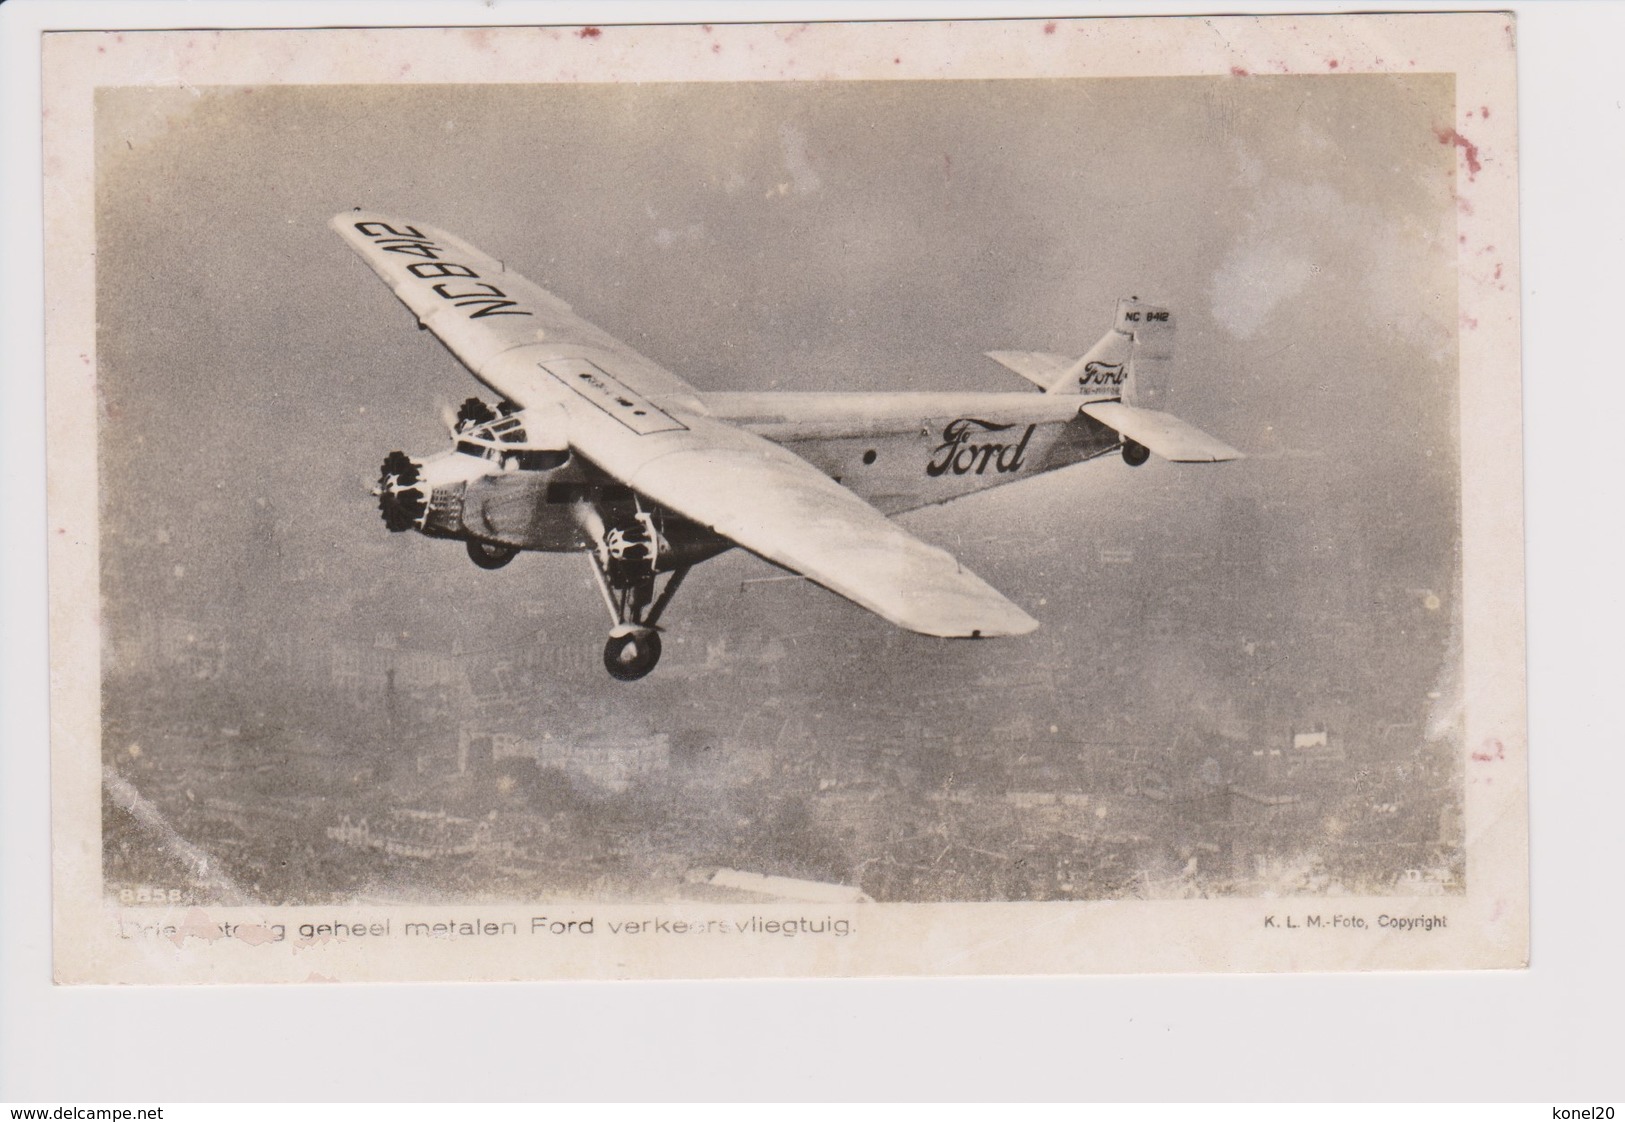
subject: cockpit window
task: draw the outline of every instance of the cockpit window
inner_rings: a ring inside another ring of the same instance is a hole
[[[526,441],[526,434],[521,415],[507,415],[491,421],[462,428],[455,443],[456,452],[490,459],[499,454],[504,446],[523,445]]]
[[[523,443],[525,439],[525,433],[522,420],[517,414],[499,419],[481,427],[493,438],[505,443]]]

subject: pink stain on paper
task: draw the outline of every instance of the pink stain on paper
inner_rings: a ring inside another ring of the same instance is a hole
[[[1452,128],[1434,129],[1436,136],[1441,144],[1452,145],[1463,150],[1467,166],[1469,182],[1473,180],[1482,167],[1477,146]]]

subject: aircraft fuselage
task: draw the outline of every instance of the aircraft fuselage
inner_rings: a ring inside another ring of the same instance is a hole
[[[899,422],[882,418],[865,424],[809,425],[783,419],[741,419],[737,423],[787,448],[882,511],[890,515],[935,504],[1095,458],[1120,447],[1116,432],[1079,412],[1064,420],[1008,418],[1008,395],[986,395],[985,417],[972,414],[978,395],[955,394],[936,403],[964,410]],[[626,524],[642,508],[632,489],[568,450],[545,452],[458,440],[453,449],[418,463],[426,502],[414,526],[427,536],[487,542],[519,550],[569,553],[593,548],[606,525]],[[729,542],[670,512],[660,512],[661,530],[671,547],[672,563],[690,564],[731,547]],[[864,400],[872,396],[895,405],[898,395],[851,394],[853,412],[879,403]],[[527,422],[526,410],[509,414],[519,432]],[[1044,400],[1022,394],[1024,403]]]

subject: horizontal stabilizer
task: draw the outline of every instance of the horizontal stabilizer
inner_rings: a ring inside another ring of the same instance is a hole
[[[1244,455],[1221,441],[1170,414],[1131,406],[1115,401],[1103,401],[1083,405],[1081,411],[1166,460],[1178,462],[1214,462],[1241,459]]]
[[[1047,390],[1067,375],[1077,360],[1063,355],[1038,352],[1012,351],[990,351],[986,356]]]

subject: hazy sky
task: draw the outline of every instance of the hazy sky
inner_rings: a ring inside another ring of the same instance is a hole
[[[252,589],[258,574],[340,560],[372,592],[382,622],[436,642],[477,638],[515,599],[548,601],[548,632],[595,662],[606,624],[580,557],[524,557],[498,575],[475,571],[458,545],[385,532],[366,488],[387,451],[434,452],[445,442],[438,409],[481,389],[325,226],[332,214],[355,205],[445,227],[490,252],[701,389],[1027,389],[980,352],[1008,348],[1082,353],[1110,324],[1115,299],[1133,294],[1173,309],[1179,326],[1170,409],[1251,455],[1236,465],[1127,468],[1116,459],[904,518],[911,531],[945,546],[1045,624],[1049,638],[954,646],[950,665],[972,677],[987,658],[1057,658],[1086,670],[1091,604],[1067,564],[1098,539],[1129,545],[1148,526],[1200,550],[1243,532],[1282,566],[1281,605],[1317,603],[1351,571],[1385,571],[1450,590],[1456,537],[1455,150],[1434,134],[1454,118],[1448,75],[793,84],[105,90],[98,95],[98,366],[103,394],[104,549],[114,612],[135,604],[184,615],[196,601],[244,596],[243,627],[270,625]],[[815,590],[737,582],[774,572],[751,558],[727,557],[697,570],[667,622],[690,640],[851,625],[832,645],[916,643]],[[278,621],[316,633],[350,627],[318,600],[275,604]],[[1259,520],[1227,527],[1225,499],[1257,504]],[[605,705],[638,704],[604,677]],[[270,504],[274,559],[256,537]]]

